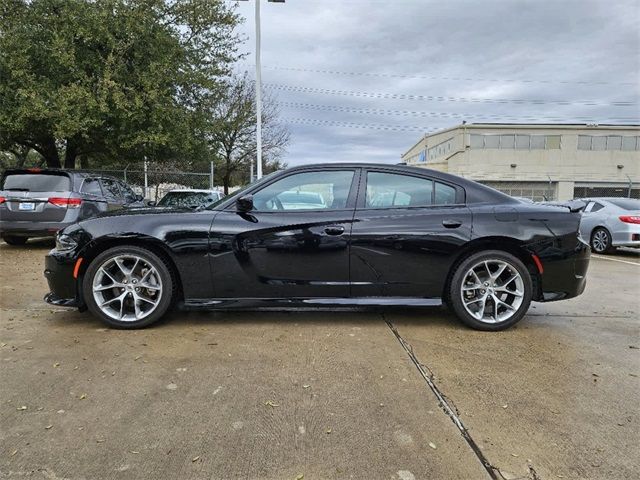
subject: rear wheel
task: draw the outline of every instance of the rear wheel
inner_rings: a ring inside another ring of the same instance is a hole
[[[518,258],[504,251],[493,250],[472,254],[462,261],[455,270],[449,289],[449,303],[460,320],[473,329],[494,331],[506,329],[521,320],[528,310],[532,297],[532,280],[526,267]]]
[[[20,246],[26,244],[28,237],[15,236],[9,235],[3,235],[2,238],[8,245],[16,246]]]
[[[602,254],[609,253],[613,250],[612,245],[612,241],[611,236],[608,230],[602,227],[599,227],[593,230],[591,238],[591,247],[593,251],[598,254]]]
[[[154,253],[146,249],[132,246],[120,246],[107,250],[96,257],[88,268],[83,280],[83,289],[86,305],[93,314],[111,326],[125,329],[142,328],[159,320],[171,306],[174,284],[170,271],[164,260]]]

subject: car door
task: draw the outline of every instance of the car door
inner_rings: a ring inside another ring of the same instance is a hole
[[[416,297],[439,298],[454,256],[459,247],[471,239],[472,214],[464,202],[464,190],[459,186],[423,175],[387,170],[368,169],[363,175],[351,236],[350,262],[352,297]]]
[[[297,171],[276,178],[253,193],[253,209],[245,213],[238,211],[234,203],[221,212],[213,220],[210,236],[211,264],[215,298],[345,297],[349,295],[349,240],[352,226],[359,171],[356,167]]]
[[[108,210],[115,210],[120,209],[124,207],[125,203],[122,193],[120,190],[118,183],[115,179],[107,177],[101,177],[101,184],[104,197],[107,203]]]

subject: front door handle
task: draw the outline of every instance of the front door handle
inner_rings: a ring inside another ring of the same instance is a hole
[[[445,228],[449,228],[451,229],[460,227],[462,224],[462,222],[457,220],[444,220],[443,219],[442,224]]]
[[[346,229],[342,226],[329,226],[324,229],[324,231],[327,235],[336,236],[342,235]]]

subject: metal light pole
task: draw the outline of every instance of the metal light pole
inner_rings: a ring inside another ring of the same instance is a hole
[[[261,87],[261,33],[260,10],[260,0],[255,0],[255,21],[256,43],[256,91],[256,155],[257,153],[256,161],[257,165],[256,172],[257,179],[261,179],[263,175],[262,148],[262,121],[261,114],[262,110]],[[266,0],[271,3],[285,3],[285,0]],[[239,0],[242,1],[249,1],[247,0]]]

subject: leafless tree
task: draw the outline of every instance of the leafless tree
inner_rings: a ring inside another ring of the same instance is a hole
[[[226,194],[233,182],[243,183],[249,179],[250,162],[256,162],[256,132],[255,83],[245,75],[231,78],[224,96],[212,105],[212,118],[209,138],[211,148],[216,161],[217,172],[221,173]],[[290,140],[290,134],[286,126],[279,122],[279,108],[272,96],[263,94],[262,123],[262,151],[265,171],[269,171],[272,164],[283,166],[279,161]]]

